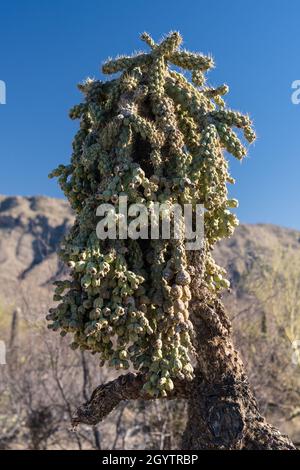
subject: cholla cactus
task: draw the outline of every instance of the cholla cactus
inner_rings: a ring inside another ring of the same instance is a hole
[[[216,241],[231,235],[238,221],[229,208],[236,207],[237,201],[228,199],[227,184],[235,182],[229,175],[224,149],[241,160],[247,151],[232,128],[242,128],[246,140],[251,143],[255,137],[249,118],[226,108],[222,97],[228,90],[227,85],[214,89],[205,85],[205,72],[213,66],[212,58],[179,49],[182,39],[179,33],[173,32],[157,45],[147,33],[140,36],[150,47],[150,52],[110,60],[103,65],[103,73],[108,74],[119,73],[118,78],[103,82],[89,79],[79,86],[85,97],[84,102],[74,107],[69,114],[72,119],[80,118],[80,128],[74,139],[71,162],[68,166],[60,165],[50,176],[56,176],[76,215],[74,226],[62,243],[60,257],[71,268],[71,280],[57,281],[54,299],[60,303],[48,314],[49,328],[74,335],[71,346],[99,354],[102,365],[107,362],[118,370],[133,367],[146,375],[145,391],[154,396],[165,396],[173,387],[174,377],[193,379],[191,360],[193,325],[189,319],[190,277],[183,238],[174,240],[99,240],[96,235],[96,209],[100,202],[109,202],[118,207],[119,196],[126,195],[129,203],[144,203],[149,209],[154,202],[205,205],[204,283],[213,291],[228,287],[224,271],[214,263],[211,252]],[[185,76],[170,68],[170,64],[191,71],[191,83]]]

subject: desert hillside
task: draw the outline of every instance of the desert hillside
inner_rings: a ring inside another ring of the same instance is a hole
[[[30,303],[30,307],[33,313],[41,313],[49,306],[52,280],[61,274],[63,268],[58,261],[56,254],[60,239],[71,224],[73,217],[68,204],[65,200],[40,196],[30,197],[24,197],[16,196],[12,197],[0,196],[0,298],[3,305],[24,307],[24,303]],[[241,303],[246,300],[245,280],[248,274],[254,270],[258,259],[271,264],[275,254],[283,250],[298,253],[300,246],[300,232],[276,226],[260,224],[262,225],[242,225],[237,228],[233,237],[220,243],[215,250],[215,256],[219,264],[227,268],[233,291],[227,301],[231,298],[238,298]]]
[[[17,306],[22,308],[29,303],[33,313],[41,313],[48,307],[50,299],[49,292],[51,288],[51,279],[58,275],[62,267],[58,263],[56,252],[59,242],[72,220],[72,215],[65,200],[42,197],[10,197],[0,196],[0,296],[2,304],[6,306]]]

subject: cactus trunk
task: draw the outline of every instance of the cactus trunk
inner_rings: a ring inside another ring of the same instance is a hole
[[[278,430],[266,422],[260,413],[256,401],[249,385],[244,366],[232,343],[230,322],[220,300],[210,294],[202,285],[201,253],[190,256],[190,263],[194,265],[195,271],[192,281],[192,290],[194,294],[191,305],[194,328],[196,333],[195,346],[197,353],[197,366],[195,370],[195,377],[188,399],[188,420],[186,429],[183,437],[182,448],[187,450],[208,449],[220,449],[293,450],[294,446],[287,436],[280,434]]]

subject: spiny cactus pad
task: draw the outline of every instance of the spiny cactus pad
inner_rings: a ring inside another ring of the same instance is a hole
[[[71,347],[99,354],[102,366],[105,362],[119,370],[132,366],[146,374],[145,391],[154,396],[165,396],[173,387],[174,377],[193,379],[193,369],[191,362],[193,326],[189,319],[190,279],[184,239],[132,240],[98,240],[96,233],[97,218],[96,209],[101,202],[108,202],[118,207],[119,196],[128,196],[128,203],[143,203],[150,209],[154,202],[173,204],[203,204],[205,208],[204,281],[209,289],[216,291],[229,286],[224,271],[216,265],[211,255],[211,251],[216,241],[231,235],[238,222],[230,208],[236,207],[237,201],[228,199],[227,184],[235,182],[229,174],[224,150],[241,160],[246,154],[246,149],[232,128],[242,129],[246,140],[251,143],[255,138],[249,117],[227,109],[222,96],[227,93],[229,87],[209,88],[205,81],[205,72],[213,66],[213,58],[179,49],[182,39],[179,33],[173,31],[157,45],[146,32],[140,37],[150,46],[150,52],[110,60],[104,64],[102,69],[105,74],[119,73],[117,77],[109,81],[88,80],[79,86],[85,97],[84,101],[70,110],[70,118],[80,120],[80,128],[74,139],[72,157],[69,166],[60,165],[50,176],[56,176],[76,215],[75,223],[61,245],[60,257],[71,269],[71,280],[57,281],[54,299],[60,303],[48,314],[49,328],[74,335]],[[178,67],[189,71],[191,81],[179,72]]]

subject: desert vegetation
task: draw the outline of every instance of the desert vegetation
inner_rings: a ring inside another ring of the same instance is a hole
[[[181,435],[186,425],[186,403],[182,401],[130,401],[122,403],[106,420],[94,427],[82,425],[75,435],[71,428],[70,417],[80,402],[87,401],[94,387],[117,377],[110,368],[99,369],[98,360],[90,354],[69,350],[69,340],[52,334],[47,328],[45,315],[52,302],[52,279],[62,274],[62,265],[55,256],[63,230],[67,231],[72,218],[65,201],[46,198],[14,198],[2,197],[0,207],[1,226],[0,237],[2,247],[8,238],[11,244],[5,243],[6,252],[2,248],[0,293],[1,299],[0,331],[7,348],[7,364],[0,366],[1,400],[0,404],[1,434],[1,449],[45,449],[112,448],[135,449],[139,448],[168,449],[178,448]],[[297,299],[299,232],[268,225],[241,225],[232,237],[216,246],[215,255],[217,262],[226,267],[232,286],[232,291],[222,296],[230,314],[234,331],[234,341],[240,351],[261,409],[270,422],[289,434],[295,443],[300,442],[299,366],[292,361],[292,342],[297,336],[297,325],[290,325],[290,318],[299,318],[299,309],[292,312],[279,300],[285,298],[288,283],[292,298]],[[286,264],[278,264],[279,256],[286,252]],[[260,282],[260,271],[264,268],[264,283]],[[295,338],[290,335],[290,330],[294,331]]]

